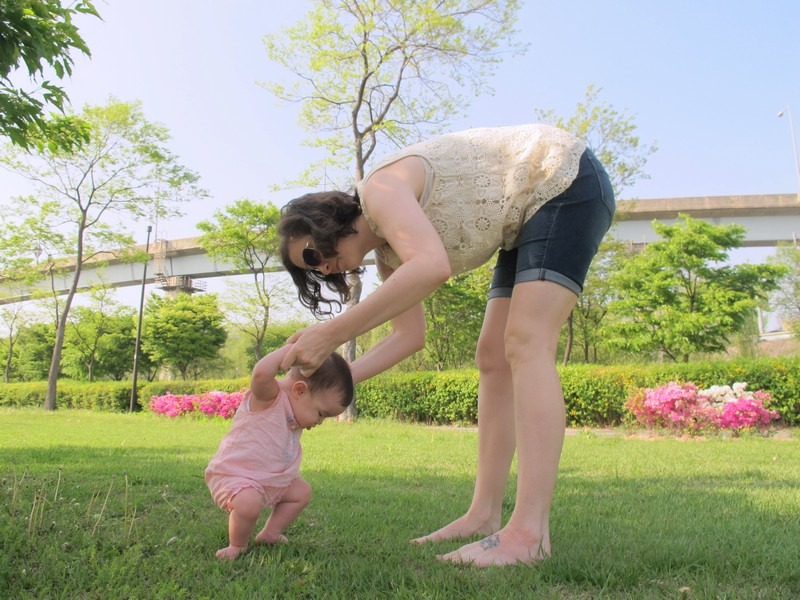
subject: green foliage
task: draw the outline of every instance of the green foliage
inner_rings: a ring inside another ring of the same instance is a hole
[[[36,274],[41,278],[63,275],[69,286],[64,300],[54,299],[57,327],[50,371],[51,389],[47,405],[53,410],[67,321],[84,264],[109,248],[130,248],[134,240],[127,229],[132,222],[145,217],[155,219],[178,214],[175,205],[190,198],[197,200],[206,194],[196,186],[198,176],[181,165],[167,146],[169,135],[165,127],[146,121],[139,103],[124,103],[112,99],[106,106],[86,106],[79,117],[90,125],[90,140],[79,148],[65,150],[43,146],[32,154],[13,146],[0,156],[0,164],[36,183],[37,195],[24,198],[14,198],[11,211],[3,215],[0,225],[0,270],[4,276],[30,283]],[[122,249],[119,254],[131,259],[133,254]],[[56,258],[60,256],[74,256],[74,262]],[[46,257],[42,265],[38,262],[41,255]]]
[[[602,358],[608,359],[610,353],[606,343],[605,327],[609,319],[609,306],[614,299],[618,297],[618,293],[611,281],[612,274],[620,270],[632,253],[625,244],[609,236],[602,242],[587,275],[583,292],[578,298],[577,303],[572,313],[573,347],[569,359],[574,362],[575,358],[585,363],[602,362]]]
[[[553,110],[534,110],[540,122],[550,123],[573,133],[585,141],[604,166],[609,175],[615,194],[619,195],[624,189],[634,184],[637,180],[649,178],[644,169],[648,157],[658,149],[656,144],[644,145],[635,133],[637,128],[633,116],[619,111],[607,103],[599,101],[599,96],[602,89],[590,84],[586,91],[584,101],[578,103],[574,114],[567,119],[556,116]]]
[[[401,146],[421,138],[423,128],[434,129],[462,111],[469,101],[459,92],[468,86],[475,95],[492,89],[485,83],[504,52],[516,52],[525,48],[514,39],[519,0],[494,0],[477,3],[471,0],[394,0],[347,1],[316,0],[307,15],[298,23],[277,33],[265,36],[264,41],[268,58],[282,66],[296,78],[291,85],[268,81],[262,84],[279,99],[301,104],[299,124],[311,134],[308,145],[324,148],[326,159],[312,165],[298,180],[308,185],[317,185],[324,176],[331,180],[333,171],[346,172],[349,181],[354,167],[357,181],[363,177],[364,165],[380,146]]]
[[[782,425],[800,426],[800,358],[737,360],[614,366],[570,365],[559,368],[564,394],[568,425],[572,427],[617,426],[625,422],[625,402],[631,393],[644,388],[655,388],[671,382],[693,382],[700,388],[746,382],[749,390],[763,390],[771,394],[772,401],[768,408],[779,411]],[[476,424],[477,415],[478,373],[475,369],[438,372],[389,372],[360,383],[357,387],[358,409],[362,417],[391,418],[405,421],[439,424]],[[103,410],[128,410],[130,394],[130,382],[82,383],[64,380],[59,389],[59,399],[65,407],[97,408]],[[139,406],[145,410],[151,397],[167,394],[197,395],[213,391],[237,392],[249,387],[249,376],[232,379],[210,379],[190,381],[156,381],[138,385]],[[0,406],[26,407],[42,405],[46,391],[46,382],[6,384],[0,387]]]
[[[401,420],[430,423],[475,423],[477,418],[477,371],[460,371],[387,374],[359,383],[357,390],[358,409],[361,416],[372,417],[389,417]]]
[[[51,68],[58,79],[70,76],[74,62],[71,54],[74,49],[90,57],[90,52],[72,18],[80,13],[100,17],[92,3],[85,0],[79,0],[66,5],[58,0],[4,0],[0,5],[0,135],[9,137],[13,143],[25,149],[35,146],[69,150],[88,140],[86,124],[75,118],[54,116],[49,121],[45,113],[49,106],[63,113],[68,98],[62,87],[43,79],[46,67]],[[24,69],[34,86],[34,90],[25,90],[13,85],[10,79],[12,73]]]
[[[130,382],[103,382],[85,383],[66,380],[62,380],[59,385],[58,402],[61,408],[120,412],[128,410],[130,404],[131,386]],[[20,408],[21,407],[40,407],[44,406],[47,393],[47,385],[45,381],[35,382],[6,384],[0,387],[0,406]]]
[[[253,360],[257,361],[267,353],[264,347],[264,339],[270,323],[272,307],[289,296],[291,287],[284,278],[271,277],[278,263],[279,241],[277,226],[280,216],[280,210],[271,203],[260,203],[242,199],[220,211],[214,212],[214,221],[202,221],[197,224],[198,229],[203,232],[198,241],[211,258],[231,263],[243,273],[249,274],[252,278],[250,285],[232,285],[224,301],[227,321],[251,339]]]
[[[770,408],[779,411],[785,425],[800,425],[800,358],[723,361],[700,361],[639,366],[614,366],[570,365],[559,368],[564,393],[568,424],[575,427],[612,426],[621,424],[625,415],[624,404],[631,391],[641,388],[661,386],[671,381],[696,383],[700,388],[746,382],[751,390],[761,389],[770,392],[773,399]],[[394,418],[432,423],[476,423],[478,371],[462,370],[439,373],[388,373],[358,384],[357,393],[360,414],[364,416]]]
[[[424,300],[426,320],[426,352],[430,357],[435,370],[444,370],[458,368],[474,363],[475,350],[482,325],[492,273],[491,261],[485,265],[467,273],[450,279]]]
[[[216,294],[201,294],[197,295],[179,294],[174,298],[163,297],[152,293],[147,301],[144,311],[142,334],[142,347],[156,363],[171,367],[186,379],[191,369],[201,361],[216,358],[227,336],[222,324],[223,318]]]
[[[653,225],[662,240],[648,245],[642,252],[626,261],[612,279],[620,297],[609,306],[617,320],[606,330],[612,346],[635,352],[660,352],[672,360],[688,361],[693,353],[725,351],[732,335],[743,329],[748,317],[776,285],[783,269],[770,265],[750,265],[724,266],[730,249],[741,247],[745,229],[738,225],[715,225],[681,214],[679,223],[668,225],[656,221]]]
[[[625,384],[625,371],[607,367],[600,367],[585,365],[573,365],[559,369],[565,400],[565,404],[568,424],[573,427],[592,426],[613,426],[621,423],[624,413],[624,403],[627,397],[627,390]]]
[[[780,285],[771,297],[771,302],[778,313],[785,321],[796,337],[800,337],[800,248],[795,244],[780,244],[777,249],[776,254],[769,259],[770,263],[783,268],[784,273],[780,280]]]
[[[72,378],[91,381],[108,377],[119,380],[132,369],[133,355],[135,340],[135,312],[133,308],[121,305],[109,298],[107,288],[91,291],[92,303],[87,306],[77,306],[71,312],[66,331],[63,355],[64,359],[63,371]]]
[[[163,126],[147,121],[138,102],[126,103],[112,99],[106,106],[85,106],[79,117],[90,126],[90,141],[80,148],[67,152],[42,149],[31,154],[12,147],[0,156],[0,164],[37,184],[37,193],[32,196],[13,199],[13,209],[3,216],[0,232],[0,265],[5,276],[12,265],[24,274],[24,265],[30,266],[42,278],[49,269],[57,272],[66,266],[56,258],[73,255],[80,265],[108,248],[126,248],[132,245],[132,238],[127,228],[139,218],[163,218],[180,214],[175,205],[190,198],[202,198],[206,193],[196,186],[198,176],[178,163],[177,157],[167,148],[169,133]]]
[[[149,414],[116,414],[76,411],[3,410],[0,416],[0,547],[0,597],[7,599],[170,599],[400,600],[597,599],[690,599],[790,600],[800,593],[800,524],[797,519],[797,483],[800,479],[800,445],[794,440],[708,438],[700,441],[583,434],[567,436],[562,453],[552,526],[559,545],[553,558],[537,565],[482,569],[441,563],[435,556],[461,546],[459,541],[419,545],[406,542],[451,521],[469,506],[474,486],[477,433],[465,429],[432,428],[373,419],[350,423],[328,422],[303,435],[303,476],[314,489],[313,499],[287,532],[290,543],[279,547],[254,545],[235,563],[222,563],[213,554],[227,539],[227,515],[213,504],[201,474],[231,424],[217,419],[171,419]],[[503,504],[503,523],[512,508],[517,470],[514,464]]]
[[[271,259],[277,256],[279,239],[277,233],[277,225],[280,215],[279,209],[271,203],[261,203],[241,198],[233,204],[215,212],[213,221],[200,221],[196,227],[204,233],[198,238],[198,242],[207,252],[211,258],[224,260],[233,263],[244,272],[259,273],[265,272]]]
[[[52,325],[41,323],[34,323],[21,329],[14,352],[14,358],[12,366],[12,380],[19,381],[35,381],[47,378],[53,351],[54,333]]]

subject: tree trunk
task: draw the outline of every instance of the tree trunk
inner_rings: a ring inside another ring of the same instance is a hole
[[[5,364],[4,377],[4,382],[8,384],[10,377],[10,372],[12,363],[13,349],[13,343],[10,336],[9,339],[9,348],[8,353]]]
[[[82,225],[79,229],[78,242],[78,247],[75,259],[76,265],[71,285],[66,297],[60,317],[56,306],[56,320],[57,324],[56,335],[48,377],[48,383],[46,397],[44,406],[45,410],[57,410],[57,383],[59,374],[66,329],[70,308],[75,296],[82,271],[83,261],[83,233],[84,229]],[[51,287],[55,296],[53,265],[52,259],[48,258],[50,262],[49,271],[51,282]]]
[[[58,321],[58,324],[48,377],[48,383],[46,397],[44,406],[45,410],[55,411],[57,407],[57,382],[60,369],[60,364],[63,348],[68,314],[74,291],[71,291],[67,298],[61,317]]]
[[[573,329],[573,316],[572,311],[567,320],[567,338],[564,355],[563,361],[563,365],[567,364],[570,358],[573,341],[574,334]]]

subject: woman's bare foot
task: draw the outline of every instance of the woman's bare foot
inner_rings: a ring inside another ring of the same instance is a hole
[[[481,540],[464,546],[452,552],[436,557],[440,560],[458,563],[467,563],[478,567],[499,566],[514,564],[527,564],[539,562],[549,557],[550,553],[549,541],[537,540],[532,537],[504,530],[502,530]]]
[[[257,544],[274,545],[286,543],[288,542],[288,538],[284,535],[280,534],[272,534],[263,530],[255,537],[255,543]]]
[[[488,535],[493,533],[499,529],[499,518],[495,524],[488,521],[475,519],[465,515],[449,524],[427,535],[411,540],[414,543],[422,544],[422,543],[443,541],[454,539],[462,539],[471,537],[475,535]]]
[[[226,547],[221,549],[216,552],[216,557],[225,560],[233,560],[246,551],[247,547],[242,547],[230,545]]]

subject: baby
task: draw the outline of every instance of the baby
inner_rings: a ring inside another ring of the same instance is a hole
[[[337,416],[352,402],[354,391],[353,379],[347,362],[336,353],[330,355],[314,373],[307,377],[301,374],[299,367],[294,367],[281,379],[276,378],[281,362],[292,345],[287,345],[262,358],[253,369],[250,386],[235,414],[230,431],[224,437],[205,471],[205,479],[215,503],[229,512],[229,545],[215,552],[218,558],[232,560],[245,551],[262,510],[267,507],[273,508],[265,525],[255,539],[255,543],[276,544],[288,541],[283,532],[307,505],[311,497],[311,486],[298,476],[302,452],[300,441],[302,430],[318,426],[325,418]]]

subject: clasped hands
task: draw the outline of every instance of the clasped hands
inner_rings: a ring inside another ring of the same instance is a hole
[[[341,344],[329,334],[329,322],[315,324],[300,330],[287,339],[287,344],[293,344],[281,363],[281,369],[286,372],[294,366],[298,366],[302,375],[307,377],[314,373],[318,368],[336,349]]]

